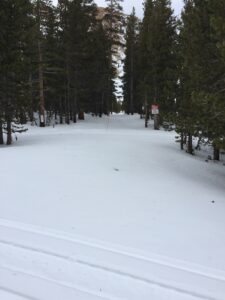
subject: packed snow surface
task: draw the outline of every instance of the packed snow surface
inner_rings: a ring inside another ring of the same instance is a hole
[[[206,162],[203,156],[190,156],[179,150],[179,145],[175,143],[175,132],[154,131],[151,124],[148,129],[144,129],[143,122],[138,116],[113,115],[109,117],[97,118],[87,115],[85,121],[72,125],[60,125],[44,128],[30,127],[28,133],[23,135],[10,147],[0,147],[1,182],[0,195],[0,300],[7,300],[95,300],[99,299],[156,300],[225,300],[225,165],[210,161]]]

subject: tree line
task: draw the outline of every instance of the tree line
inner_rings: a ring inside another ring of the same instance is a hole
[[[182,150],[187,144],[187,153],[194,154],[193,138],[197,139],[197,148],[203,143],[212,145],[214,149],[214,159],[219,160],[220,150],[225,148],[225,25],[225,0],[185,0],[181,18],[175,18],[170,0],[146,0],[144,4],[144,17],[141,23],[135,15],[135,11],[128,17],[126,35],[126,56],[124,64],[124,75],[122,79],[124,87],[124,110],[129,114],[137,113],[144,114],[146,127],[149,118],[151,105],[155,103],[159,104],[160,112],[156,125],[156,129],[166,121],[175,124],[176,130],[179,134],[179,141]]]
[[[26,129],[20,126],[28,121],[37,122],[43,128],[53,118],[58,118],[60,123],[71,123],[84,118],[84,112],[91,112],[101,117],[103,113],[108,115],[117,105],[115,94],[115,80],[117,73],[114,57],[114,44],[118,43],[118,37],[121,33],[122,21],[120,17],[122,8],[119,4],[122,0],[106,0],[108,4],[107,26],[103,25],[102,21],[97,18],[97,7],[93,0],[59,0],[56,8],[50,0],[0,0],[0,144],[4,143],[4,132],[7,136],[6,144],[12,144],[12,132],[21,132]],[[38,120],[34,120],[34,112],[38,112]]]
[[[56,8],[50,0],[0,0],[0,143],[12,144],[12,132],[21,132],[26,130],[21,126],[28,121],[37,122],[42,128],[54,118],[59,122],[68,124],[84,118],[84,112],[89,112],[99,116],[120,110],[116,97],[116,87],[115,80],[118,76],[117,59],[118,49],[123,46],[123,36],[125,40],[124,76],[122,76],[124,100],[121,108],[128,114],[138,113],[145,116],[145,126],[148,126],[148,121],[151,115],[151,104],[159,104],[160,114],[155,117],[155,129],[166,122],[174,123],[178,134],[181,149],[187,148],[187,153],[194,153],[193,138],[197,139],[197,148],[203,143],[211,144],[214,149],[214,159],[219,159],[220,150],[225,148],[225,5],[225,0],[185,0],[183,10],[180,18],[175,17],[170,0],[144,0],[144,17],[141,22],[135,15],[135,10],[126,18],[122,13],[121,0],[105,0],[108,6],[104,21],[98,19],[98,8],[93,0],[59,0]],[[34,112],[38,112],[38,121],[34,116]],[[4,132],[8,137],[4,142]]]

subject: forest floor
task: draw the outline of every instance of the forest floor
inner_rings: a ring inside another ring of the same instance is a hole
[[[72,125],[60,125],[44,128],[32,127],[10,147],[1,147],[0,163],[1,167],[0,182],[0,300],[93,300],[102,299],[123,300],[225,300],[225,166],[221,163],[204,161],[208,155],[202,152],[193,157],[180,151],[175,139],[175,132],[154,131],[151,124],[148,129],[143,128],[144,122],[137,116],[114,115],[110,117],[98,118],[87,116],[85,121]]]

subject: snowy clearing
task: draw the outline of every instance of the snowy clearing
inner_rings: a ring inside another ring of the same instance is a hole
[[[143,128],[143,121],[137,116],[114,115],[100,119],[87,116],[86,120],[75,125],[43,128],[32,127],[27,134],[19,136],[19,140],[10,147],[1,147],[0,232],[0,300],[20,300],[24,299],[41,300],[84,300],[100,299],[155,300],[224,300],[225,288],[225,165],[212,162],[206,163],[203,157],[192,157],[179,150],[179,146],[174,141],[174,133]]]

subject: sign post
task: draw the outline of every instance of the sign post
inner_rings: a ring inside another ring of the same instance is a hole
[[[152,104],[151,109],[152,114],[154,117],[154,128],[155,130],[159,130],[159,105],[157,104]]]

